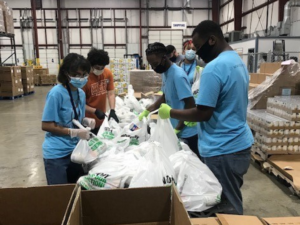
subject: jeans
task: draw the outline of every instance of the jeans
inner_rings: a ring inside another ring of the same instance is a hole
[[[194,135],[194,136],[187,138],[181,138],[182,141],[189,146],[190,149],[197,155],[199,159],[201,159],[198,148],[198,135]]]
[[[63,158],[51,159],[44,159],[44,163],[46,174],[47,181],[48,185],[65,184],[72,183],[76,183],[80,176],[83,176],[84,174],[82,166],[79,164],[73,163],[70,158],[70,155],[67,156]]]
[[[224,213],[231,214],[243,214],[243,209],[242,196],[240,188],[242,187],[243,183],[243,177],[246,173],[249,167],[250,163],[251,151],[249,147],[248,149],[234,153],[230,154],[211,157],[202,157],[203,161],[210,169],[214,174],[219,181],[223,189],[221,198],[222,200],[221,204],[226,204],[225,208]]]

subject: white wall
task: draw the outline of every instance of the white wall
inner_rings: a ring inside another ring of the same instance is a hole
[[[135,8],[139,8],[139,0],[86,0],[61,0],[61,8],[99,8],[103,7],[108,8],[126,8],[130,7]],[[167,26],[171,26],[172,21],[186,21],[188,26],[195,26],[203,20],[211,18],[211,11],[205,10],[191,10],[191,12],[181,10],[179,11],[168,11],[167,16]],[[128,54],[139,53],[140,38],[139,37],[139,28],[127,28],[129,42],[125,43],[125,28],[116,29],[116,44],[127,44]],[[114,29],[110,28],[104,28],[104,36],[102,40],[101,28],[93,30],[93,47],[102,48],[103,44],[114,44]],[[33,51],[32,29],[27,30],[24,36],[28,36],[22,43],[20,30],[15,28],[16,44],[23,45],[24,43],[27,58],[33,58]],[[149,10],[149,26],[164,26],[165,17],[163,11],[157,11]],[[139,10],[127,10],[128,26],[139,26]],[[30,0],[6,0],[11,8],[30,8]],[[127,49],[120,47],[105,47],[111,57],[122,57],[125,53]],[[57,29],[47,29],[47,44],[57,44]],[[79,44],[79,29],[69,29],[70,44]],[[90,29],[82,29],[82,44],[91,44],[91,36]],[[208,7],[208,0],[191,0],[191,7]],[[183,0],[168,0],[166,4],[170,7],[183,7]],[[56,8],[57,0],[43,0],[43,8]],[[149,0],[149,7],[163,7],[165,2],[161,0]],[[77,52],[85,56],[90,47],[84,47],[83,49],[73,47],[69,49],[72,52]],[[44,29],[38,29],[39,41],[40,44],[45,44],[46,42]],[[46,11],[46,19],[55,19],[55,10]],[[125,18],[125,10],[116,10],[115,15],[118,18]],[[84,10],[80,12],[82,18],[90,18],[90,10]],[[111,18],[112,14],[111,10],[103,10],[103,18]],[[76,10],[69,10],[69,18],[77,18]],[[146,26],[146,12],[142,10],[142,25]],[[187,36],[191,35],[193,28],[188,28],[182,34]],[[24,63],[21,49],[17,55],[19,59],[20,63]],[[14,11],[14,18],[19,21],[19,11]],[[37,18],[44,18],[41,14],[40,10],[36,10]],[[113,26],[113,22],[105,22],[103,26]],[[116,26],[125,26],[125,22],[116,22]],[[55,21],[52,23],[46,23],[46,26],[57,26]],[[147,44],[146,38],[143,42],[143,48],[143,53]],[[57,47],[53,47],[48,51],[54,54],[52,50],[57,52]],[[72,22],[69,26],[79,26],[78,22]],[[80,26],[89,26],[89,22],[82,22]],[[42,60],[46,65],[49,60],[52,62],[52,58]],[[142,0],[142,7],[146,8],[146,0]],[[147,29],[142,29],[142,35],[147,35]],[[37,26],[44,26],[44,22],[40,22]],[[15,26],[20,26],[19,22],[15,22]],[[53,67],[53,72],[58,69]],[[57,57],[55,62],[59,61]],[[47,55],[43,53],[43,57]]]
[[[248,53],[248,49],[255,48],[255,39],[252,39],[248,40],[232,43],[230,45],[233,49],[237,51],[242,53],[242,56],[241,56],[245,64],[247,65],[248,61],[248,55],[245,55]]]

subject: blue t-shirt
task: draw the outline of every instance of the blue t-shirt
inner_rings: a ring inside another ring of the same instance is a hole
[[[162,82],[163,80],[162,90],[165,96],[166,103],[175,109],[184,109],[185,105],[183,99],[193,97],[190,84],[189,84],[187,76],[183,69],[173,63],[171,67],[164,73],[162,73]],[[197,134],[197,130],[196,126],[194,127],[187,127],[185,126],[178,135],[182,138],[186,138],[191,137]],[[174,129],[178,124],[179,120],[171,118],[170,121]]]
[[[202,73],[199,92],[196,102],[196,104],[215,108],[213,114],[209,121],[199,123],[200,129],[198,145],[199,152],[202,157],[209,157],[237,152],[250,147],[253,143],[253,137],[246,120],[247,114],[248,97],[249,75],[247,69],[240,57],[235,51],[226,51],[221,53],[218,57],[206,65]]]
[[[195,71],[197,64],[196,60],[193,60],[195,61],[191,64],[185,64],[184,61],[181,65],[181,66],[186,73],[186,74],[188,77],[188,79],[191,86],[193,83],[193,82]]]
[[[66,88],[60,84],[50,90],[47,96],[43,114],[42,119],[43,122],[54,122],[60,126],[70,128],[74,128],[72,121],[75,117],[70,98],[69,94]],[[72,138],[69,136],[61,136],[46,132],[44,141],[43,146],[43,157],[46,159],[52,159],[61,158],[66,156],[72,153],[77,144],[79,140],[78,138]],[[86,99],[85,94],[82,89],[78,89],[79,93],[79,100],[77,91],[72,91],[72,95],[74,100],[79,118],[81,122],[85,115],[85,105]]]

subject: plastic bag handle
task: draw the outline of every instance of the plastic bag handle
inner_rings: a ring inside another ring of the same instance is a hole
[[[147,122],[149,122],[151,118],[151,114],[152,115],[158,112],[160,110],[158,109],[149,113],[147,118]]]
[[[78,120],[74,119],[72,121],[74,125],[76,125],[78,128],[83,129],[88,129],[82,125]],[[91,132],[89,132],[91,136],[92,135],[94,137],[96,137],[96,135]]]

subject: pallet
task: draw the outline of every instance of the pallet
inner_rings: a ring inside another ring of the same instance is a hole
[[[13,100],[17,98],[22,98],[23,97],[23,93],[22,95],[12,96],[7,97],[9,96],[6,97],[0,97],[0,100]]]
[[[35,86],[54,86],[58,84],[56,83],[54,84],[35,84]]]
[[[32,92],[24,93],[24,97],[25,96],[31,95],[35,93],[33,90]]]

